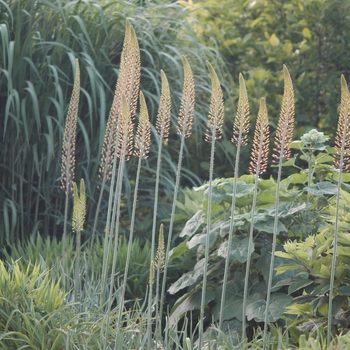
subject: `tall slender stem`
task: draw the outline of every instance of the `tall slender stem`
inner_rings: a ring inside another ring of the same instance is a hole
[[[203,330],[204,316],[205,300],[207,280],[207,274],[209,255],[210,234],[211,220],[212,195],[212,184],[214,163],[215,143],[215,130],[212,130],[211,140],[212,140],[211,144],[210,165],[209,174],[208,193],[208,197],[207,220],[207,231],[205,245],[205,258],[203,274],[202,293],[201,300],[200,313],[199,344],[199,348],[202,349],[203,347]]]
[[[172,235],[175,215],[176,208],[176,204],[178,193],[180,181],[181,169],[183,153],[185,137],[181,135],[181,142],[180,146],[178,164],[177,169],[175,186],[173,198],[172,209],[169,227],[167,243],[166,250],[165,259],[165,263],[163,277],[161,294],[160,305],[160,312],[162,312],[164,303],[167,272],[168,265],[169,255],[172,239]],[[160,328],[162,323],[160,322]]]

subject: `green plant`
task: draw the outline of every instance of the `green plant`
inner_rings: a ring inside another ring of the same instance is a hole
[[[41,271],[40,265],[28,266],[25,270],[21,270],[19,264],[15,262],[7,266],[0,259],[0,327],[1,331],[0,340],[1,347],[5,349],[18,349],[22,347],[33,348],[37,348],[41,347],[54,349],[58,349],[64,347],[64,342],[61,336],[60,325],[65,309],[64,301],[65,299],[65,293],[61,290],[59,281],[53,283],[49,271],[45,270]]]

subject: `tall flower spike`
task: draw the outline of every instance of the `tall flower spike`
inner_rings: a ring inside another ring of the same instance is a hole
[[[166,141],[168,140],[170,126],[171,106],[171,98],[169,86],[167,78],[163,70],[161,70],[162,89],[161,91],[160,102],[158,110],[157,120],[156,123],[156,127],[159,137]]]
[[[287,67],[283,64],[284,80],[284,91],[281,109],[280,117],[278,122],[274,144],[274,148],[273,161],[278,163],[279,159],[288,160],[291,155],[290,146],[292,142],[294,126],[294,93],[292,81]]]
[[[209,112],[207,126],[207,130],[205,138],[206,141],[210,141],[214,135],[215,139],[220,139],[222,135],[222,128],[224,116],[224,110],[223,95],[219,80],[216,73],[213,68],[211,64],[207,61],[207,66],[210,73],[212,85],[212,92]]]
[[[117,82],[112,105],[109,116],[102,151],[100,170],[100,174],[108,179],[109,179],[113,163],[116,140],[118,133],[118,128],[121,122],[122,106],[122,95],[124,94],[128,103],[131,116],[132,118],[136,113],[140,80],[140,50],[135,32],[129,21],[126,21],[126,27],[120,66]]]
[[[136,135],[135,142],[135,148],[134,152],[135,156],[147,159],[150,147],[150,127],[149,116],[146,103],[142,92],[140,92],[140,111],[139,122]]]
[[[233,127],[233,136],[231,141],[237,145],[239,144],[243,146],[247,145],[247,134],[249,130],[249,107],[248,96],[246,88],[244,79],[241,73],[239,75],[239,98],[236,116],[235,121]]]
[[[264,173],[267,169],[268,156],[269,148],[269,129],[267,111],[266,105],[265,98],[261,98],[254,136],[249,169],[250,174],[260,174]]]
[[[164,233],[164,227],[163,222],[160,226],[159,232],[159,236],[158,247],[157,249],[155,263],[156,267],[160,269],[161,271],[164,267],[165,261],[165,252]]]
[[[335,140],[335,147],[336,153],[333,157],[333,161],[334,167],[339,168],[341,172],[344,170],[348,171],[350,167],[350,108],[350,95],[346,80],[342,74],[341,79],[341,96],[339,113],[337,129]],[[343,152],[343,159],[342,164],[340,164],[341,154]]]
[[[76,59],[76,69],[73,89],[68,109],[63,142],[62,149],[61,175],[62,177],[61,182],[61,186],[62,190],[66,193],[72,191],[73,187],[74,178],[75,170],[75,154],[76,132],[76,128],[78,111],[80,90],[80,72],[78,59]]]
[[[122,110],[122,116],[120,130],[120,135],[118,141],[117,156],[120,158],[125,157],[126,162],[132,153],[133,135],[133,125],[129,108],[128,103],[124,94],[123,93],[122,105],[123,109]]]
[[[192,70],[186,58],[183,56],[184,75],[184,79],[182,96],[178,118],[178,134],[186,138],[191,135],[193,121],[195,100],[195,91],[193,75]]]
[[[78,232],[82,231],[84,226],[86,213],[86,203],[85,184],[84,179],[81,179],[80,184],[80,195],[79,197],[78,189],[76,183],[74,183],[73,192],[74,205],[73,209],[72,226],[73,231]]]

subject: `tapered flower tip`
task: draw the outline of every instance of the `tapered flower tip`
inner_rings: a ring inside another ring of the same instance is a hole
[[[219,82],[219,80],[216,73],[214,69],[208,60],[207,62],[206,60],[206,64],[210,74],[212,80]]]
[[[267,115],[267,111],[266,100],[263,96],[261,99],[260,97],[259,109],[259,113],[261,113],[261,115]]]
[[[168,81],[165,73],[161,68],[161,80],[162,84],[164,84],[168,86]]]
[[[239,89],[240,97],[242,94],[242,98],[247,98],[248,100],[248,96],[246,87],[244,78],[242,74],[240,72],[239,74]]]
[[[343,74],[341,76],[341,91],[342,93],[345,92],[349,93],[349,91],[347,83],[345,78]]]
[[[283,65],[284,82],[284,85],[292,86],[292,81],[288,68],[287,69],[286,65]]]

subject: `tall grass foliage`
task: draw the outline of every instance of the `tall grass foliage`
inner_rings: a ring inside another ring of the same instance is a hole
[[[0,199],[1,215],[0,236],[1,244],[23,240],[39,231],[54,236],[61,234],[64,226],[65,196],[59,189],[60,169],[57,159],[64,136],[65,118],[71,94],[77,57],[80,65],[80,100],[77,121],[78,132],[76,142],[76,178],[85,177],[87,195],[98,202],[99,187],[103,184],[103,177],[98,176],[101,165],[99,157],[104,146],[106,130],[117,78],[119,74],[126,19],[130,20],[138,36],[142,64],[141,87],[147,101],[151,123],[155,125],[160,91],[161,68],[165,73],[178,72],[169,76],[169,84],[172,90],[171,100],[174,110],[179,109],[182,84],[178,78],[182,76],[182,57],[184,53],[194,64],[195,79],[204,83],[197,86],[197,94],[206,95],[204,67],[206,59],[217,56],[215,52],[198,43],[187,21],[185,12],[179,4],[160,1],[110,1],[92,0],[80,2],[62,1],[26,1],[12,0],[0,2],[0,64],[1,68],[0,91],[1,141],[1,181]],[[146,227],[153,225],[150,213],[154,205],[147,199],[154,194],[155,166],[158,156],[156,143],[152,143],[149,158],[139,176],[144,184],[139,194],[139,201],[145,208],[142,218]],[[174,186],[174,153],[172,145],[176,147],[177,139],[171,134],[170,147],[164,147],[162,154],[162,171],[167,175],[160,179],[169,197]],[[86,227],[97,225],[92,231],[102,235],[108,204],[105,187],[99,205],[87,209]],[[198,117],[194,125],[195,134],[205,127],[206,106],[204,100],[198,102],[196,112]],[[130,175],[129,181],[124,190],[128,192],[122,210],[130,216],[133,196],[131,183],[134,176]],[[192,185],[201,183],[200,176],[188,167],[181,177],[183,182]],[[184,147],[184,161],[187,166],[193,152],[198,153],[200,158],[201,148]],[[136,173],[137,163],[133,158],[128,166],[130,174]],[[171,115],[171,127],[176,128],[176,115]],[[122,226],[127,227],[131,222],[126,219]],[[165,212],[159,209],[158,216],[163,217]],[[96,222],[95,211],[100,213]],[[153,127],[151,131],[153,136],[156,131]],[[220,61],[211,59],[219,65]],[[201,138],[198,132],[197,141]]]

